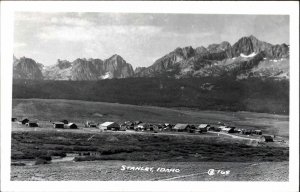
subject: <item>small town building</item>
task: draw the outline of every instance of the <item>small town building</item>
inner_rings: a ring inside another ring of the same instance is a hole
[[[210,127],[210,125],[208,124],[200,124],[197,129],[201,132],[207,132]]]
[[[85,124],[85,127],[91,128],[95,127],[96,129],[97,125],[96,123],[91,121],[87,121]]]
[[[235,127],[227,126],[220,126],[219,128],[222,132],[233,133],[234,133]]]
[[[240,132],[245,135],[251,135],[252,134],[252,130],[248,129],[244,129]]]
[[[80,151],[82,152],[78,152],[78,156],[100,156],[101,154],[101,152],[95,151]]]
[[[129,129],[133,130],[134,128],[134,123],[130,121],[125,121],[124,124],[121,125],[126,126],[126,129]]]
[[[228,132],[231,128],[227,126],[219,126],[219,129],[224,132]]]
[[[138,125],[142,123],[142,121],[136,121],[135,120],[134,125]]]
[[[118,123],[112,122],[105,122],[101,124],[98,126],[99,129],[104,130],[111,130],[116,131],[120,130],[120,125]]]
[[[120,125],[120,130],[124,130],[129,129],[127,125],[124,123]]]
[[[189,130],[190,126],[189,124],[176,124],[173,128],[172,130],[174,131],[181,132],[187,131],[188,128]]]
[[[228,133],[236,133],[236,129],[235,131],[236,127],[230,126],[230,131],[229,129]]]
[[[29,127],[38,127],[38,125],[37,121],[28,121],[25,125]]]
[[[74,123],[69,123],[65,126],[67,126],[67,128],[72,129],[78,129],[78,126]]]
[[[261,138],[261,141],[266,142],[273,142],[273,137],[269,135],[265,135],[261,136],[260,140]]]
[[[53,122],[53,127],[56,128],[64,128],[64,123],[62,122]]]
[[[24,118],[21,120],[20,121],[21,124],[25,124],[29,122],[29,119],[25,118]]]
[[[149,124],[145,123],[141,123],[137,125],[133,128],[137,131],[144,131],[148,129],[149,129]]]
[[[254,134],[258,135],[262,135],[262,131],[260,130],[254,130]]]
[[[241,133],[242,130],[240,129],[235,129],[234,132],[237,133]]]

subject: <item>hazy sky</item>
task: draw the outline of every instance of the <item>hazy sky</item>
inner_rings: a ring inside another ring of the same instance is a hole
[[[72,61],[78,58],[95,58],[106,59],[115,54],[121,55],[127,62],[132,64],[134,68],[138,66],[149,66],[157,59],[179,47],[191,46],[195,48],[201,46],[206,46],[213,43],[219,43],[226,40],[232,44],[244,36],[254,35],[259,39],[274,44],[289,43],[289,16],[265,16],[243,15],[212,15],[190,14],[138,14],[132,13],[128,14],[106,13],[15,13],[14,48],[14,54],[18,57],[24,56],[32,58],[45,65],[52,65],[56,63],[57,59],[65,59]]]

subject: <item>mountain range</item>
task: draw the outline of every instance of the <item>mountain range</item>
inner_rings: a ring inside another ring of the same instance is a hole
[[[139,77],[166,77],[171,78],[208,77],[233,76],[239,79],[254,77],[281,79],[289,79],[289,46],[285,44],[275,45],[262,41],[251,35],[251,36],[240,38],[237,42],[232,45],[228,42],[224,41],[218,44],[212,44],[206,47],[201,46],[196,48],[189,46],[182,48],[177,48],[173,51],[156,60],[153,64],[148,67],[137,67],[134,71],[131,64],[127,63],[122,57],[116,54],[105,60],[97,59],[84,59],[79,58],[71,62],[66,60],[57,60],[57,63],[51,66],[45,66],[37,62],[30,58],[22,57],[18,59],[14,57],[13,65],[14,69],[13,75],[14,79],[53,80],[94,80],[118,78]]]

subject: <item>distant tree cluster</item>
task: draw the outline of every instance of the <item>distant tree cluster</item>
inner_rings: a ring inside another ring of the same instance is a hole
[[[284,80],[278,81],[270,79],[264,80],[257,78],[244,79],[238,81],[230,77],[222,77],[218,78],[206,77],[204,78],[186,78],[182,79],[164,78],[133,78],[117,79],[94,81],[59,81],[41,80],[37,81],[29,80],[14,80],[13,85],[13,98],[31,98],[54,99],[64,99],[79,100],[96,101],[140,105],[150,105],[166,107],[179,107],[196,108],[202,110],[250,111],[283,114],[288,114],[289,110],[289,80]]]

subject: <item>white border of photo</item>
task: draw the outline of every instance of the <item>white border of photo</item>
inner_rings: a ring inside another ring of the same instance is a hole
[[[273,191],[298,191],[299,183],[299,75],[299,2],[237,2],[233,1],[229,2],[213,2],[209,1],[205,2],[187,2],[183,1],[171,2],[139,2],[135,1],[127,2],[123,1],[89,2],[47,1],[43,2],[29,1],[18,2],[2,1],[1,4],[1,191],[86,191],[195,191]],[[183,182],[165,181],[146,182],[132,181],[106,181],[108,182],[99,181],[10,181],[11,128],[12,96],[13,32],[14,13],[19,11],[38,12],[126,12],[131,13],[135,12],[142,13],[177,13],[210,14],[250,14],[273,15],[290,15],[290,125],[290,149],[289,182],[194,182],[187,181]]]

